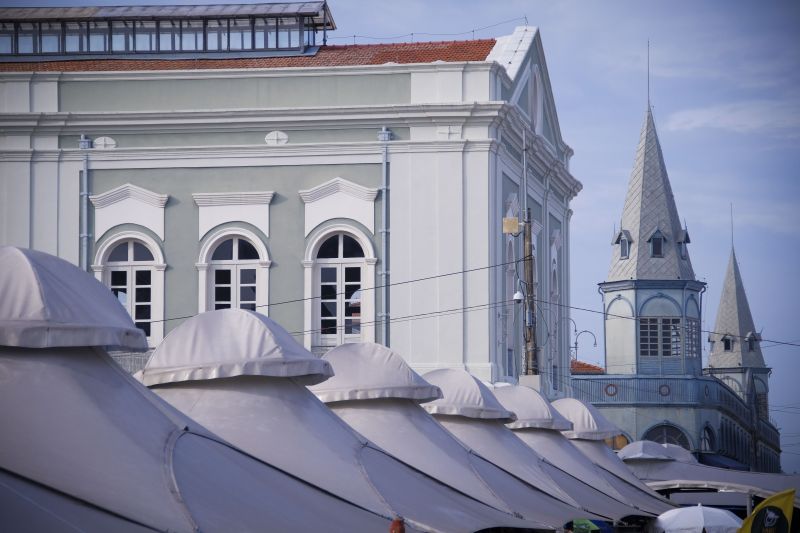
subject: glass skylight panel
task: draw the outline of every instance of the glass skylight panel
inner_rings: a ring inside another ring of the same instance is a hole
[[[18,53],[27,54],[38,53],[38,41],[37,30],[38,24],[28,23],[20,23],[18,29]]]
[[[41,37],[41,49],[42,53],[58,53],[62,51],[61,48],[62,27],[61,23],[42,22],[40,27]],[[4,53],[1,48],[0,46],[0,53]]]
[[[110,50],[109,43],[109,30],[107,22],[89,22],[89,50],[92,52],[107,52]]]
[[[138,52],[147,52],[156,51],[156,23],[149,21],[140,21],[135,23],[135,50]]]
[[[230,35],[229,40],[229,50],[247,50],[252,49],[252,31],[249,19],[234,19],[230,21],[229,30]]]
[[[180,25],[178,21],[159,21],[159,51],[173,51],[179,49],[180,39]]]
[[[113,52],[118,53],[133,52],[133,36],[132,29],[133,23],[129,21],[114,21],[112,24],[112,48]]]
[[[0,23],[0,54],[11,54],[13,50],[14,27],[13,23]]]
[[[181,50],[186,51],[198,51],[203,50],[203,21],[199,20],[185,20],[181,22]]]

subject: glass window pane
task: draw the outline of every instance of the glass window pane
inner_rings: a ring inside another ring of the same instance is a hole
[[[336,320],[326,319],[328,320],[321,320],[321,334],[325,335],[326,334],[336,334]]]
[[[43,22],[40,27],[42,43],[42,53],[57,53],[61,51],[61,23],[53,23]]]
[[[69,22],[65,24],[65,50],[68,52],[86,52],[88,49],[86,24],[82,22]]]
[[[132,22],[114,21],[112,24],[112,47],[113,51],[118,53],[133,52],[132,26]]]
[[[345,285],[345,298],[349,301],[357,300],[360,301],[360,285],[354,285]]]
[[[154,259],[152,253],[142,244],[134,241],[133,246],[133,251],[134,261],[153,261]]]
[[[135,319],[139,320],[148,319],[152,318],[150,313],[151,307],[148,303],[147,305],[136,305],[135,315]]]
[[[231,287],[215,287],[215,301],[223,301],[227,302],[231,301]]]
[[[360,316],[360,302],[353,304],[355,303],[345,302],[345,316],[347,317]]]
[[[106,52],[110,50],[109,43],[108,22],[91,22],[89,25],[89,50],[93,52]]]
[[[321,282],[326,283],[336,283],[337,279],[337,268],[321,268]]]
[[[179,23],[175,21],[159,21],[159,51],[172,51],[178,49],[179,41]]]
[[[212,260],[233,260],[233,239],[228,239],[217,246],[212,256]]]
[[[356,240],[351,237],[347,235],[343,235],[343,257],[348,258],[357,258],[364,257],[363,251],[361,247]]]
[[[240,269],[240,283],[245,284],[256,284],[256,269]]]
[[[226,309],[230,309],[230,307],[231,307],[229,303],[219,303],[215,304],[215,310]]]
[[[136,303],[147,303],[151,302],[151,288],[135,288]]]
[[[25,54],[38,53],[38,47],[37,24],[31,23],[20,23],[18,27],[18,53]]]
[[[360,319],[345,319],[345,334],[360,334],[361,331],[360,326]]]
[[[14,34],[14,30],[13,23],[0,23],[0,54],[11,54],[13,49],[12,46]]]
[[[240,302],[254,302],[256,299],[256,288],[253,286],[246,286],[244,287],[240,287]]]
[[[136,270],[135,273],[135,280],[136,284],[140,286],[145,285],[151,285],[151,271],[147,270]]]
[[[345,282],[359,282],[361,279],[361,267],[345,267]]]
[[[215,270],[214,275],[215,284],[231,284],[231,270]]]
[[[124,243],[117,245],[112,251],[108,258],[108,261],[113,262],[128,262],[128,242],[124,242]]]
[[[181,21],[182,32],[181,37],[181,49],[185,51],[196,51],[203,50],[203,22],[198,20],[199,21]]]
[[[272,18],[263,19],[258,17],[255,21],[255,46],[257,49],[272,48],[276,48],[276,19]]]
[[[252,311],[256,311],[256,304],[254,303],[244,303],[240,305],[240,309],[243,309]]]
[[[127,271],[111,271],[111,286],[123,286],[127,285]]]
[[[212,51],[227,50],[227,20],[210,20],[207,24],[207,50]]]
[[[321,285],[321,300],[335,300],[337,295],[336,286],[334,285]]]
[[[248,241],[239,237],[238,242],[238,260],[258,260],[259,256],[254,246]]]
[[[320,308],[321,316],[324,317],[336,317],[336,302],[321,302]]]
[[[291,17],[286,17],[278,19],[278,48],[299,47],[299,32],[298,19]]]
[[[138,52],[147,52],[156,51],[156,23],[153,21],[139,21],[135,23],[135,50]]]
[[[339,235],[335,235],[327,239],[321,246],[316,257],[321,258],[339,258]]]
[[[245,50],[252,49],[252,36],[250,22],[248,19],[235,19],[230,21],[230,50]]]
[[[136,327],[142,330],[145,334],[145,335],[149,337],[151,333],[151,324],[148,322],[136,322]]]

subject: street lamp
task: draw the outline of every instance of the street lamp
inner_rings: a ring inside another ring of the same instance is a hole
[[[593,346],[597,348],[597,341],[596,337],[593,332],[587,330],[583,330],[575,334],[573,350],[574,350],[574,358],[577,359],[578,353],[578,339],[583,333],[587,333],[592,336],[594,341]]]

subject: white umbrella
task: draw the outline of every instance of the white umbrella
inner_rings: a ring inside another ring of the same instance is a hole
[[[699,504],[695,507],[685,507],[668,511],[660,515],[655,522],[654,527],[657,533],[702,533],[705,529],[705,533],[736,533],[743,521],[729,511],[710,507],[704,507]]]

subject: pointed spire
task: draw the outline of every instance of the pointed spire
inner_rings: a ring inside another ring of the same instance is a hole
[[[758,367],[766,367],[760,345],[760,336],[756,330],[741,277],[733,246],[729,261],[723,285],[720,303],[718,308],[714,332],[709,335],[709,340],[713,341],[712,349],[709,358],[709,366],[715,368]],[[747,336],[753,336],[753,350],[751,351]],[[726,337],[730,342],[725,342]]]
[[[694,274],[686,246],[688,242],[688,233],[682,229],[656,130],[651,109],[648,105],[622,215],[619,235],[614,238],[616,242],[627,233],[631,238],[629,258],[620,257],[620,244],[613,247],[612,258],[608,281],[616,281],[632,279],[663,280],[695,280]],[[660,256],[652,253],[650,240],[654,236],[663,238]]]

